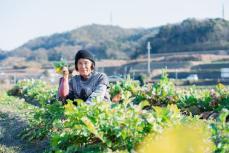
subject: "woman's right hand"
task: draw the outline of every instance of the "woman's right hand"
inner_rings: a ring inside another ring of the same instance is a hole
[[[68,79],[69,75],[69,71],[67,67],[63,67],[62,69],[63,77],[66,79]]]
[[[63,67],[62,70],[63,77],[61,79],[60,77],[60,82],[58,92],[59,97],[63,98],[64,100],[66,97],[69,93],[69,83],[68,85],[69,80],[68,82],[69,72],[68,67]]]

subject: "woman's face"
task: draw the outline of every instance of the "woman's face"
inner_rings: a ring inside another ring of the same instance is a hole
[[[91,67],[92,69],[92,65],[93,63],[88,59],[80,58],[78,61],[77,66],[79,74],[85,78],[87,78],[90,74],[92,71]]]

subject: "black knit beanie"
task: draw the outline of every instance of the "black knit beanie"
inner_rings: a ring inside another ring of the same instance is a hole
[[[76,53],[75,58],[75,65],[77,65],[78,61],[80,58],[89,59],[91,62],[92,60],[92,62],[94,65],[95,67],[95,62],[92,54],[89,52],[85,50],[80,50]]]

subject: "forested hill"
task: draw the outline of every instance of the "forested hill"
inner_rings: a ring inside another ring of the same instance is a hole
[[[225,50],[229,49],[229,21],[221,19],[209,19],[201,20],[191,19],[187,19],[189,20],[184,20],[182,23],[170,25],[166,25],[161,27],[159,33],[155,36],[150,37],[145,41],[150,41],[152,45],[152,50],[155,52],[153,53],[172,52],[197,51],[216,50]]]
[[[0,59],[3,59],[8,56],[17,56],[26,57],[27,60],[58,60],[62,57],[68,59],[72,59],[76,51],[80,49],[88,49],[99,59],[126,59],[135,58],[145,53],[146,42],[150,41],[152,46],[152,52],[154,53],[173,52],[215,50],[229,49],[229,21],[221,19],[207,19],[203,20],[191,19],[187,19],[180,23],[172,24],[154,28],[145,28],[127,29],[116,26],[106,25],[100,25],[94,24],[78,28],[74,30],[62,33],[57,33],[50,36],[41,37],[28,41],[23,45],[10,52],[0,52]]]
[[[67,59],[71,59],[78,49],[88,49],[93,53],[96,58],[101,59],[107,58],[114,59],[128,59],[135,55],[137,47],[144,42],[148,36],[153,36],[158,32],[158,28],[154,28],[146,29],[142,28],[136,29],[126,29],[116,26],[104,25],[100,25],[94,24],[92,25],[84,26],[68,32],[54,34],[50,36],[42,37],[37,38],[29,41],[20,47],[8,53],[8,56],[19,56],[25,57],[29,60],[58,60],[62,57]]]

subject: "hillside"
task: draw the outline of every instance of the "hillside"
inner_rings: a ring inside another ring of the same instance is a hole
[[[0,49],[0,60],[4,60],[2,59],[6,58],[6,52]]]
[[[74,30],[63,33],[54,34],[50,36],[42,37],[37,38],[29,41],[23,45],[8,53],[8,56],[14,56],[25,57],[29,60],[53,60],[58,60],[62,57],[67,59],[71,59],[77,50],[82,49],[88,49],[93,53],[96,58],[101,59],[111,58],[112,59],[128,59],[135,55],[137,46],[146,39],[145,36],[147,34],[153,35],[157,32],[157,28],[147,29],[126,29],[116,26],[110,26],[93,24],[93,25],[84,26]]]
[[[166,25],[161,27],[158,34],[155,36],[148,38],[147,41],[150,41],[152,45],[152,49],[154,53],[173,52],[195,51],[218,50],[228,50],[229,48],[229,21],[222,19],[217,18],[219,19],[207,19],[203,20],[191,19],[184,20],[182,23],[170,25]]]
[[[97,59],[133,59],[145,54],[146,50],[146,43],[150,40],[152,47],[152,53],[166,53],[192,51],[194,51],[229,50],[229,21],[222,19],[206,19],[202,20],[192,19],[187,19],[180,23],[174,24],[170,24],[159,27],[144,29],[145,28],[127,29],[116,26],[106,25],[100,25],[94,24],[80,27],[76,29],[62,33],[57,33],[50,36],[47,36],[36,38],[27,42],[21,46],[9,52],[0,51],[0,60],[10,56],[24,57],[28,60],[43,61],[48,61],[58,60],[62,57],[69,60],[73,59],[73,56],[78,49],[87,49],[91,51]]]

